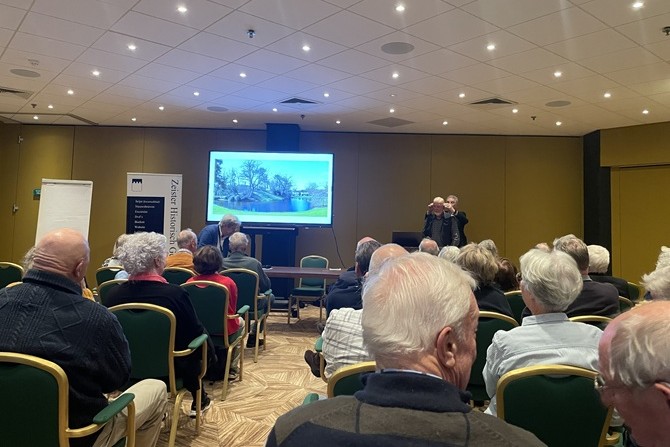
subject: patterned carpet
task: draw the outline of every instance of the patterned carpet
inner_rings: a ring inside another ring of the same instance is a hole
[[[230,382],[227,399],[221,402],[222,383],[218,382],[211,386],[206,382],[206,389],[212,400],[212,406],[205,412],[199,435],[195,435],[195,422],[185,415],[191,404],[190,395],[183,405],[183,415],[180,419],[176,445],[198,447],[257,447],[264,446],[268,434],[278,416],[301,404],[306,394],[313,392],[326,394],[326,384],[320,379],[313,376],[303,358],[304,350],[312,348],[318,333],[316,327],[319,311],[316,307],[308,306],[301,310],[301,320],[287,326],[285,313],[271,314],[268,321],[268,343],[265,351],[259,350],[259,363],[253,363],[253,350],[246,348],[243,380]],[[159,447],[167,447],[169,433],[164,429],[158,443]]]

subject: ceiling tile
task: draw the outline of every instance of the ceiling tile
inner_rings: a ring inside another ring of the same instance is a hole
[[[260,49],[255,52],[241,58],[236,61],[237,63],[254,68],[263,69],[276,74],[282,74],[300,67],[307,64],[307,62],[271,51]]]
[[[513,35],[505,31],[500,30],[486,35],[477,37],[461,43],[451,46],[449,49],[453,51],[476,59],[480,61],[486,61],[500,58],[536,48],[534,44]],[[491,51],[487,49],[488,44],[493,44],[496,48]]]
[[[179,86],[179,84],[174,82],[170,82],[140,75],[138,74],[132,74],[124,79],[120,84],[132,87],[154,91],[161,93],[170,91]]]
[[[93,48],[121,55],[146,61],[152,61],[169,51],[170,47],[134,37],[130,37],[126,35],[108,31],[92,45]],[[131,50],[127,47],[131,44],[136,46],[136,50]]]
[[[61,72],[66,75],[69,75],[80,78],[89,79],[92,81],[98,81],[106,83],[116,83],[118,82],[128,75],[128,73],[112,69],[84,63],[74,62]],[[101,73],[97,78],[91,73],[95,68]]]
[[[240,90],[246,87],[244,84],[209,75],[206,75],[189,82],[187,85],[196,89],[205,89],[225,94],[229,94]]]
[[[216,69],[221,67],[227,63],[223,60],[189,52],[179,49],[174,49],[155,60],[155,62],[173,67],[184,69],[203,74],[208,73]]]
[[[272,44],[268,45],[267,49],[292,57],[309,61],[317,61],[346,50],[346,47],[334,43],[314,36],[306,33],[296,32]],[[302,49],[304,45],[308,45],[311,49],[306,52]]]
[[[77,62],[88,64],[100,68],[110,68],[129,73],[133,72],[139,69],[147,63],[146,61],[132,57],[93,48],[89,48],[77,58]]]
[[[395,32],[358,46],[356,49],[387,60],[394,61],[402,61],[412,59],[424,54],[438,50],[439,46],[433,44],[408,34],[401,32]],[[383,45],[398,42],[409,44],[414,47],[411,51],[405,54],[390,54],[382,50]]]
[[[446,49],[440,49],[433,52],[418,56],[411,59],[401,62],[401,65],[407,65],[434,75],[438,75],[450,71],[479,63],[474,59],[467,57]]]
[[[264,47],[285,37],[293,33],[294,29],[239,11],[233,11],[206,29],[207,32],[241,42],[259,47]],[[248,30],[255,30],[254,38],[249,38]]]
[[[527,78],[539,83],[550,86],[556,83],[595,75],[596,73],[578,64],[571,62],[565,62],[531,71],[522,73],[523,77]],[[563,74],[558,78],[553,74],[557,71],[559,71]]]
[[[337,89],[340,89],[347,92],[360,95],[367,94],[387,87],[386,85],[372,80],[361,78],[353,78],[353,77],[329,84],[328,88],[331,86]]]
[[[309,64],[311,65],[304,66],[292,71],[285,73],[286,76],[307,81],[317,82],[322,85],[326,85],[351,76],[351,74],[316,64]]]
[[[488,22],[500,27],[507,27],[540,17],[560,10],[570,6],[570,2],[563,0],[507,0],[503,1],[495,0],[478,0],[465,5],[462,9]]]
[[[601,31],[567,40],[546,46],[547,49],[564,57],[578,61],[584,59],[618,51],[633,47],[636,44],[631,40],[611,29],[607,29]]]
[[[657,56],[667,61],[670,61],[670,45],[668,45],[666,40],[666,42],[660,42],[653,44],[646,45],[646,49],[648,50]]]
[[[508,95],[513,92],[538,86],[538,84],[534,82],[519,76],[507,76],[509,77],[500,78],[483,82],[477,84],[473,84],[473,87],[500,95]]]
[[[667,13],[645,19],[632,23],[630,23],[616,27],[616,30],[638,43],[643,44],[647,44],[664,42],[667,46],[668,37],[665,33],[661,31],[664,27],[670,25],[670,13]]]
[[[57,54],[59,58],[70,60],[75,60],[86,48],[86,47],[43,37],[18,32],[10,42],[8,47],[17,50],[43,55],[50,56]]]
[[[349,47],[353,47],[365,42],[370,41],[395,31],[391,28],[361,16],[352,13],[348,11],[342,11],[320,21],[317,23],[304,29],[304,31],[335,43]]]
[[[391,65],[390,66],[384,67],[361,74],[361,76],[370,79],[393,86],[400,86],[407,82],[416,81],[428,77],[428,74],[405,66]],[[395,79],[391,76],[395,73],[398,73],[398,78]]]
[[[62,91],[65,92],[69,89],[73,89],[76,95],[82,89],[96,94],[101,92],[113,85],[111,82],[107,82],[100,80],[82,76],[75,76],[67,74],[61,74],[53,79],[51,85],[58,86],[62,86]]]
[[[111,30],[126,35],[173,47],[182,43],[196,34],[198,30],[147,15],[134,12],[129,12],[111,27]]]
[[[100,29],[64,20],[30,12],[26,16],[19,29],[21,32],[29,34],[85,46],[89,46],[105,32]]]
[[[405,10],[401,12],[396,11],[395,8],[398,4],[398,0],[362,0],[348,9],[355,13],[386,25],[396,29],[401,29],[430,18],[454,8],[452,6],[440,0],[422,0],[405,4]]]
[[[382,67],[388,63],[384,60],[356,50],[348,50],[319,61],[319,65],[324,65],[331,68],[354,74],[359,74]]]
[[[510,32],[518,36],[533,42],[538,45],[542,46],[602,30],[607,26],[596,18],[580,9],[581,8],[572,7],[529,21],[514,26],[508,29]]]
[[[302,92],[316,88],[317,84],[292,78],[281,76],[279,76],[256,84],[258,87],[271,89],[291,95],[297,95],[303,97]],[[321,101],[324,99],[322,95],[314,100]]]
[[[489,65],[480,63],[480,64],[470,66],[455,70],[450,71],[443,74],[441,76],[454,81],[460,82],[463,84],[470,85],[498,78],[509,76],[510,73],[496,67]]]
[[[594,0],[581,5],[584,10],[597,17],[602,21],[611,26],[616,26],[661,14],[670,12],[670,2],[659,0],[653,0],[644,2],[644,7],[637,9],[632,8],[632,1],[623,1],[613,2],[609,0]]]
[[[246,86],[262,82],[275,76],[275,74],[265,71],[237,64],[229,64],[210,73],[210,75],[229,80],[229,81],[238,82]],[[239,77],[242,72],[246,74],[245,78]]]
[[[220,18],[232,12],[231,8],[204,0],[183,0],[178,4],[185,6],[188,10],[184,13],[180,13],[177,9],[177,4],[171,2],[166,4],[165,0],[142,0],[131,9],[137,12],[199,30],[202,30],[209,26]]]
[[[26,13],[27,12],[23,9],[16,8],[0,4],[0,27],[9,30],[16,30],[20,24]]]
[[[541,48],[536,48],[528,51],[497,59],[487,62],[491,65],[517,74],[544,68],[550,68],[568,62],[564,58]]]
[[[402,84],[402,88],[412,91],[428,95],[443,91],[452,90],[459,87],[460,83],[448,80],[441,77],[433,76]]]
[[[622,84],[627,85],[665,79],[669,79],[670,68],[670,64],[666,62],[659,62],[661,63],[647,65],[608,73],[608,77]]]
[[[280,2],[269,2],[265,0],[252,0],[239,9],[245,12],[276,23],[280,23],[293,29],[300,30],[339,11],[340,8],[320,0],[283,0]]]
[[[661,59],[653,54],[639,47],[635,47],[621,51],[598,56],[591,58],[580,60],[580,64],[598,73],[606,73],[623,69],[630,68],[661,62]]]
[[[151,78],[180,84],[187,83],[200,76],[198,73],[189,70],[185,70],[156,63],[151,63],[138,70],[135,74]]]
[[[0,47],[6,47],[8,46],[10,41],[14,34],[14,31],[9,30],[0,28]]]
[[[659,80],[653,81],[630,85],[629,89],[639,94],[648,96],[670,92],[670,79],[661,79]]]
[[[124,14],[128,11],[129,7],[102,1],[80,0],[36,0],[31,9],[35,12],[73,22],[103,29],[110,27]]]
[[[0,61],[10,64],[26,68],[40,73],[45,70],[47,71],[59,73],[72,62],[67,60],[43,55],[10,49],[8,48],[3,53]]]
[[[258,49],[257,47],[239,42],[209,33],[202,32],[180,45],[179,49],[189,51],[230,62],[234,61]]]
[[[600,75],[593,76],[559,82],[552,85],[553,88],[559,91],[579,97],[583,95],[587,96],[592,95],[596,92],[600,94],[612,88],[618,87],[618,84],[612,80]]]
[[[483,35],[498,31],[497,27],[461,10],[452,10],[447,12],[406,28],[406,32],[438,45],[445,47]]]
[[[114,85],[106,90],[95,98],[98,99],[102,95],[115,95],[120,97],[131,98],[135,100],[139,100],[148,101],[160,95],[157,92],[143,89],[120,85]],[[87,105],[88,108],[88,102]]]

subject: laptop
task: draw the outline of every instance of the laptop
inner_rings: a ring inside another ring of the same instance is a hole
[[[421,241],[424,237],[422,232],[409,232],[394,231],[392,234],[392,242],[404,247],[418,247]]]

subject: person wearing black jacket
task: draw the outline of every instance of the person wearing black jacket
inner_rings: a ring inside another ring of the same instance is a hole
[[[441,197],[435,197],[432,203],[428,204],[428,210],[425,215],[424,222],[423,235],[436,241],[439,247],[447,246],[451,245],[461,247],[467,245],[467,238],[464,232],[465,225],[469,222],[465,213],[457,210],[458,201],[458,197],[454,195],[449,195],[446,201]]]

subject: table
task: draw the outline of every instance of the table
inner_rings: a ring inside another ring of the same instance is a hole
[[[344,270],[340,269],[318,268],[299,267],[275,266],[267,269],[263,269],[269,278],[320,278],[328,280],[337,280]]]

